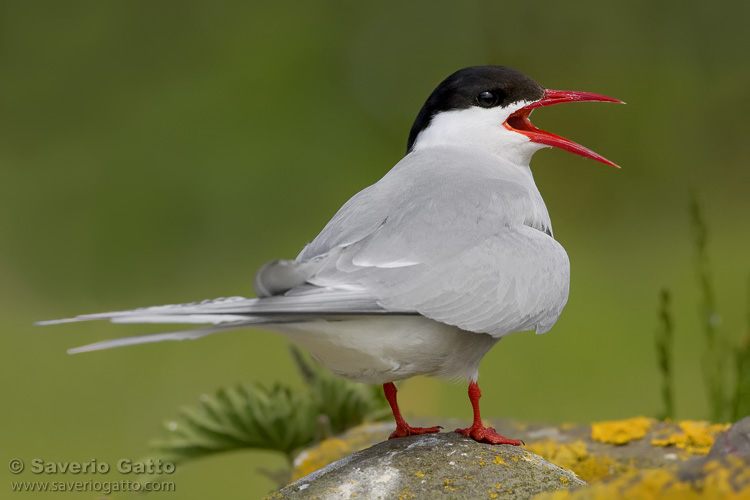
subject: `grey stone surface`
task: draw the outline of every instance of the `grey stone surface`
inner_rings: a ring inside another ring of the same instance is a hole
[[[460,499],[499,498],[528,499],[541,492],[574,487],[586,484],[573,474],[519,447],[504,445],[497,446],[480,443],[455,433],[441,433],[395,439],[380,443],[334,463],[299,480],[272,494],[268,498],[283,499],[385,499],[440,498]]]
[[[719,458],[728,455],[740,457],[750,457],[750,415],[733,424],[726,432],[717,438],[708,456],[709,459]]]

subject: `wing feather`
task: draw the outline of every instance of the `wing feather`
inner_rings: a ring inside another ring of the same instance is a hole
[[[310,287],[295,294],[253,299],[248,299],[241,297],[223,298],[190,303],[147,307],[130,310],[81,315],[71,318],[38,322],[37,325],[48,325],[82,321],[101,320],[109,320],[114,323],[222,323],[247,321],[253,317],[322,316],[397,314],[410,312],[396,309],[387,310],[380,306],[376,297],[362,292],[343,290],[333,290],[321,287]]]

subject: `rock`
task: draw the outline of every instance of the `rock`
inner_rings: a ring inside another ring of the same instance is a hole
[[[731,455],[739,457],[750,457],[750,415],[738,421],[734,424],[723,434],[717,438],[708,456],[709,459],[719,458],[727,455]]]
[[[515,447],[482,445],[452,433],[408,438],[383,442],[393,429],[393,423],[362,425],[304,451],[295,461],[295,478],[305,477],[268,498],[413,498],[434,498],[439,492],[449,498],[528,498],[549,487],[548,493],[541,493],[538,499],[649,498],[750,498],[750,417],[732,425],[693,421],[663,422],[642,417],[630,419],[586,425],[548,425],[493,419],[491,423],[501,434],[528,442],[527,450]],[[465,426],[465,422],[441,421],[447,430]],[[498,467],[494,462],[496,456],[505,463],[531,470]],[[461,462],[457,461],[446,453],[460,448]],[[517,487],[516,477],[532,471],[540,476],[525,476]],[[555,477],[568,479],[567,489],[554,481]],[[412,423],[421,426],[435,425],[434,420]],[[592,484],[585,488],[573,488],[583,483],[576,476]],[[538,460],[542,470],[533,471],[533,460]],[[339,461],[316,473],[311,473],[335,460]],[[545,469],[551,462],[563,468]],[[324,482],[326,486],[319,488],[317,482]],[[343,458],[360,450],[354,457]]]
[[[730,425],[693,421],[663,422],[643,417],[608,422],[596,422],[590,425],[552,425],[527,423],[504,419],[493,419],[485,425],[492,425],[500,434],[527,442],[526,449],[565,469],[571,470],[580,478],[588,483],[596,482],[646,468],[671,467],[695,457],[707,455],[715,437],[721,435]],[[392,422],[377,424],[367,424],[351,429],[343,434],[327,440],[302,452],[295,460],[292,480],[299,479],[335,461],[386,440],[395,427]],[[411,424],[428,427],[439,423],[448,430],[467,426],[467,422],[456,420],[417,419]]]
[[[333,463],[269,495],[268,499],[391,499],[432,498],[442,495],[452,499],[499,498],[529,499],[541,492],[565,489],[586,484],[573,474],[520,447],[504,445],[497,446],[480,443],[455,433],[442,433],[402,438],[385,441]]]
[[[645,500],[737,500],[750,498],[750,462],[731,456],[723,460],[696,461],[694,465],[689,466],[693,471],[687,476],[683,467],[670,467],[629,472],[614,478],[572,491],[568,490],[542,493],[533,500],[598,500],[602,499]]]
[[[666,446],[682,453],[679,460],[662,463],[653,460],[653,455],[647,454],[648,460],[613,476],[574,491],[561,491],[541,494],[536,500],[590,500],[606,498],[619,499],[654,499],[727,500],[750,499],[750,417],[738,421],[722,434],[718,435],[708,456],[695,455],[706,448],[704,441],[710,436],[713,443],[713,432],[719,427],[705,422],[682,422],[677,424],[682,433],[661,432],[669,438],[655,438],[651,441],[658,447]],[[668,424],[664,424],[660,431],[669,431]],[[692,449],[693,456],[684,452]]]
[[[750,417],[745,417],[732,425],[727,431],[717,437],[708,455],[687,460],[680,465],[677,471],[681,480],[693,483],[705,483],[712,474],[721,474],[721,479],[732,486],[733,490],[745,489],[750,496],[750,436]]]

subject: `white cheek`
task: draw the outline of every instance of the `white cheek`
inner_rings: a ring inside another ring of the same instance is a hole
[[[418,135],[414,145],[414,151],[432,147],[461,147],[482,150],[500,156],[505,160],[527,166],[532,154],[544,146],[530,141],[527,136],[505,128],[503,124],[510,114],[528,103],[518,103],[512,107],[487,109],[476,107],[466,109],[442,112],[434,116],[429,126]]]

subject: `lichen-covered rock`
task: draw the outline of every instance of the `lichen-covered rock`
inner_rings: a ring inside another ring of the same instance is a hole
[[[399,472],[399,478],[415,476],[421,489],[386,490],[396,498],[433,498],[438,491],[448,498],[472,498],[470,491],[477,491],[475,498],[524,498],[518,490],[499,480],[483,484],[479,474],[462,471],[465,466],[485,472],[488,464],[486,455],[494,452],[505,464],[510,456],[520,460],[516,452],[528,457],[535,453],[590,483],[592,487],[564,489],[540,495],[544,499],[669,499],[750,499],[750,418],[743,419],[724,432],[730,425],[696,421],[662,422],[640,416],[626,420],[595,423],[587,426],[530,424],[495,418],[491,423],[501,434],[527,441],[528,455],[523,449],[505,446],[495,447],[478,444],[452,434],[433,435],[421,438],[458,439],[468,446],[478,445],[485,454],[468,461],[447,460],[454,475],[429,475],[427,470],[417,469],[404,475],[396,464],[391,467]],[[294,478],[309,476],[296,484],[298,489],[285,488],[273,496],[285,498],[347,498],[378,498],[377,491],[361,493],[352,489],[359,479],[352,476],[343,489],[329,486],[318,494],[313,494],[312,472],[336,460],[332,467],[351,467],[351,462],[340,459],[385,440],[392,430],[393,424],[365,424],[306,450],[295,459]],[[375,453],[379,450],[389,455],[403,444],[420,438],[407,438],[374,446],[368,452]],[[465,427],[465,422],[443,422],[445,428]],[[433,426],[435,421],[424,421],[415,425]],[[466,489],[480,484],[477,490]]]
[[[581,479],[590,483],[620,476],[626,473],[648,468],[671,467],[695,457],[707,454],[716,436],[721,434],[729,425],[693,421],[663,422],[643,417],[636,417],[625,420],[608,422],[596,422],[590,425],[553,425],[526,423],[504,419],[493,419],[489,422],[500,434],[527,442],[526,449],[565,469],[571,470]],[[293,480],[303,477],[333,462],[385,440],[393,429],[393,423],[365,424],[303,451],[295,460],[292,476]],[[750,431],[738,423],[729,431],[733,437],[728,443],[732,448],[742,449]],[[447,420],[440,421],[416,419],[413,425],[429,426],[441,423],[447,430],[466,426],[467,422]]]
[[[706,441],[713,443],[715,430],[721,427],[703,422],[684,422],[677,424],[684,433],[670,434],[670,442],[665,444],[659,439],[651,439],[655,446],[669,446],[677,450],[689,452],[681,460],[658,464],[654,462],[641,468],[633,467],[605,480],[574,491],[560,491],[540,494],[535,500],[602,500],[606,499],[633,500],[750,500],[750,416],[734,424],[725,432],[717,437],[709,455],[699,455],[707,450]]]
[[[747,500],[750,496],[750,461],[732,456],[719,460],[707,460],[702,456],[686,467],[671,467],[629,472],[610,480],[598,483],[572,491],[544,492],[533,500]]]
[[[289,485],[268,497],[272,499],[349,499],[353,498],[382,499],[435,498],[439,495],[454,499],[500,498],[529,499],[541,492],[586,485],[573,474],[520,447],[483,444],[455,433],[441,433],[419,436],[413,436],[386,441],[331,464]]]

